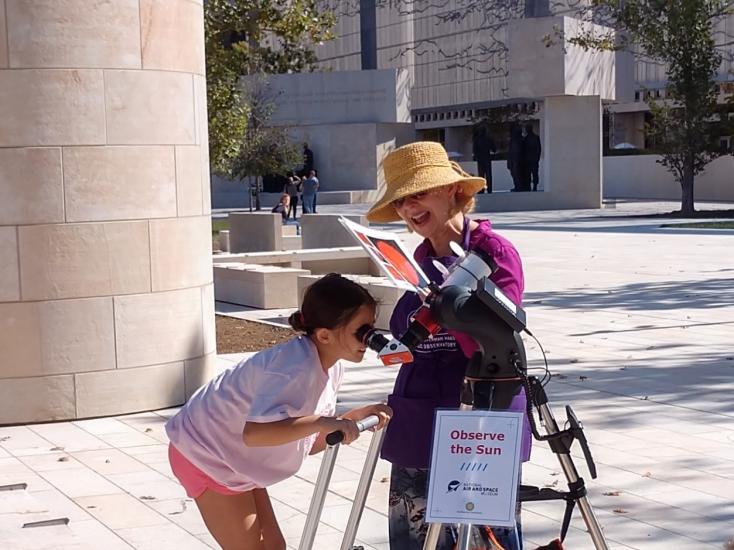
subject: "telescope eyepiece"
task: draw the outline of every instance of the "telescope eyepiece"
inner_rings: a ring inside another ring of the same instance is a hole
[[[366,324],[360,327],[355,334],[358,340],[374,351],[379,352],[388,344],[388,338],[381,333],[375,328]]]

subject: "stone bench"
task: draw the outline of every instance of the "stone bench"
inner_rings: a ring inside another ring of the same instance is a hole
[[[294,268],[242,263],[243,262],[214,263],[214,286],[215,300],[262,309],[273,309],[298,307],[299,303],[298,284],[298,277],[310,274],[307,270]]]
[[[229,228],[229,250],[233,253],[241,253],[259,251],[278,251],[283,249],[283,226],[281,214],[266,212],[235,212],[228,214]]]
[[[396,287],[385,277],[380,277],[364,275],[357,275],[345,274],[344,276],[360,284],[368,290],[378,303],[376,327],[382,330],[389,330],[389,323],[392,312],[399,298],[403,295],[404,291]],[[298,302],[300,303],[307,287],[308,287],[321,277],[318,275],[311,274],[309,275],[299,275],[297,279],[298,293]]]
[[[355,237],[341,224],[339,220],[342,216],[337,214],[303,214],[300,219],[302,246],[303,249],[313,249],[320,248],[352,246],[358,243]],[[348,215],[343,217],[367,227],[369,224],[365,216],[358,216]]]
[[[377,274],[379,269],[374,264],[365,250],[360,245],[351,247],[307,249],[279,251],[220,254],[213,255],[214,266],[220,263],[238,262],[250,264],[270,265],[305,269],[316,274],[323,274],[331,272],[365,274]]]

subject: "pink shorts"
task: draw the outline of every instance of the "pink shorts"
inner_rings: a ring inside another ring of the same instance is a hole
[[[188,497],[196,499],[207,489],[223,495],[234,495],[241,494],[241,492],[233,491],[226,487],[218,483],[194,465],[169,442],[168,456],[172,471],[184,488]]]

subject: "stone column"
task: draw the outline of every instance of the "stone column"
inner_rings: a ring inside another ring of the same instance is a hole
[[[124,413],[178,405],[211,373],[215,350],[202,0],[119,0],[93,3],[86,0],[0,0],[0,293],[0,424],[67,419]]]
[[[602,106],[599,96],[554,96],[545,98],[543,128],[541,137],[543,150],[541,185],[548,195],[547,200],[550,208],[560,203],[565,208],[600,208],[602,200]]]

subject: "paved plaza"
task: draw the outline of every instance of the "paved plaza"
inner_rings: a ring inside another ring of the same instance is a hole
[[[661,221],[628,216],[675,209],[674,203],[622,203],[597,211],[507,213],[492,215],[496,228],[515,243],[523,258],[526,277],[525,305],[530,329],[542,341],[554,376],[547,388],[558,420],[563,420],[563,405],[570,403],[585,426],[599,472],[598,480],[590,480],[578,447],[573,447],[578,466],[590,490],[590,499],[613,549],[669,550],[680,548],[721,550],[734,532],[734,231],[659,228]],[[0,546],[3,550],[80,549],[190,550],[218,547],[205,529],[194,503],[186,497],[168,468],[164,424],[175,409],[108,418],[0,428],[0,485],[27,484],[27,489],[0,491]],[[349,447],[341,448],[314,549],[338,549],[370,438],[366,435]],[[296,476],[269,489],[290,549],[297,548],[321,459],[312,456]],[[389,392],[397,370],[379,366],[373,353],[361,365],[350,365],[339,401],[342,408],[382,399]],[[356,541],[367,550],[387,550],[387,497],[389,464],[379,462]],[[523,510],[526,549],[556,537],[564,507],[559,503],[528,503]],[[524,467],[524,483],[562,489],[565,483],[557,461],[545,444],[535,444],[531,462]],[[577,511],[565,546],[570,550],[593,548]],[[531,368],[541,368],[542,357],[535,342],[526,339]],[[365,213],[365,205],[319,207],[322,212]],[[68,517],[68,524],[22,528],[23,524]],[[240,359],[243,355],[219,356],[222,369]],[[416,235],[402,235],[411,248],[417,242]],[[263,314],[249,311],[235,314],[252,318]]]

